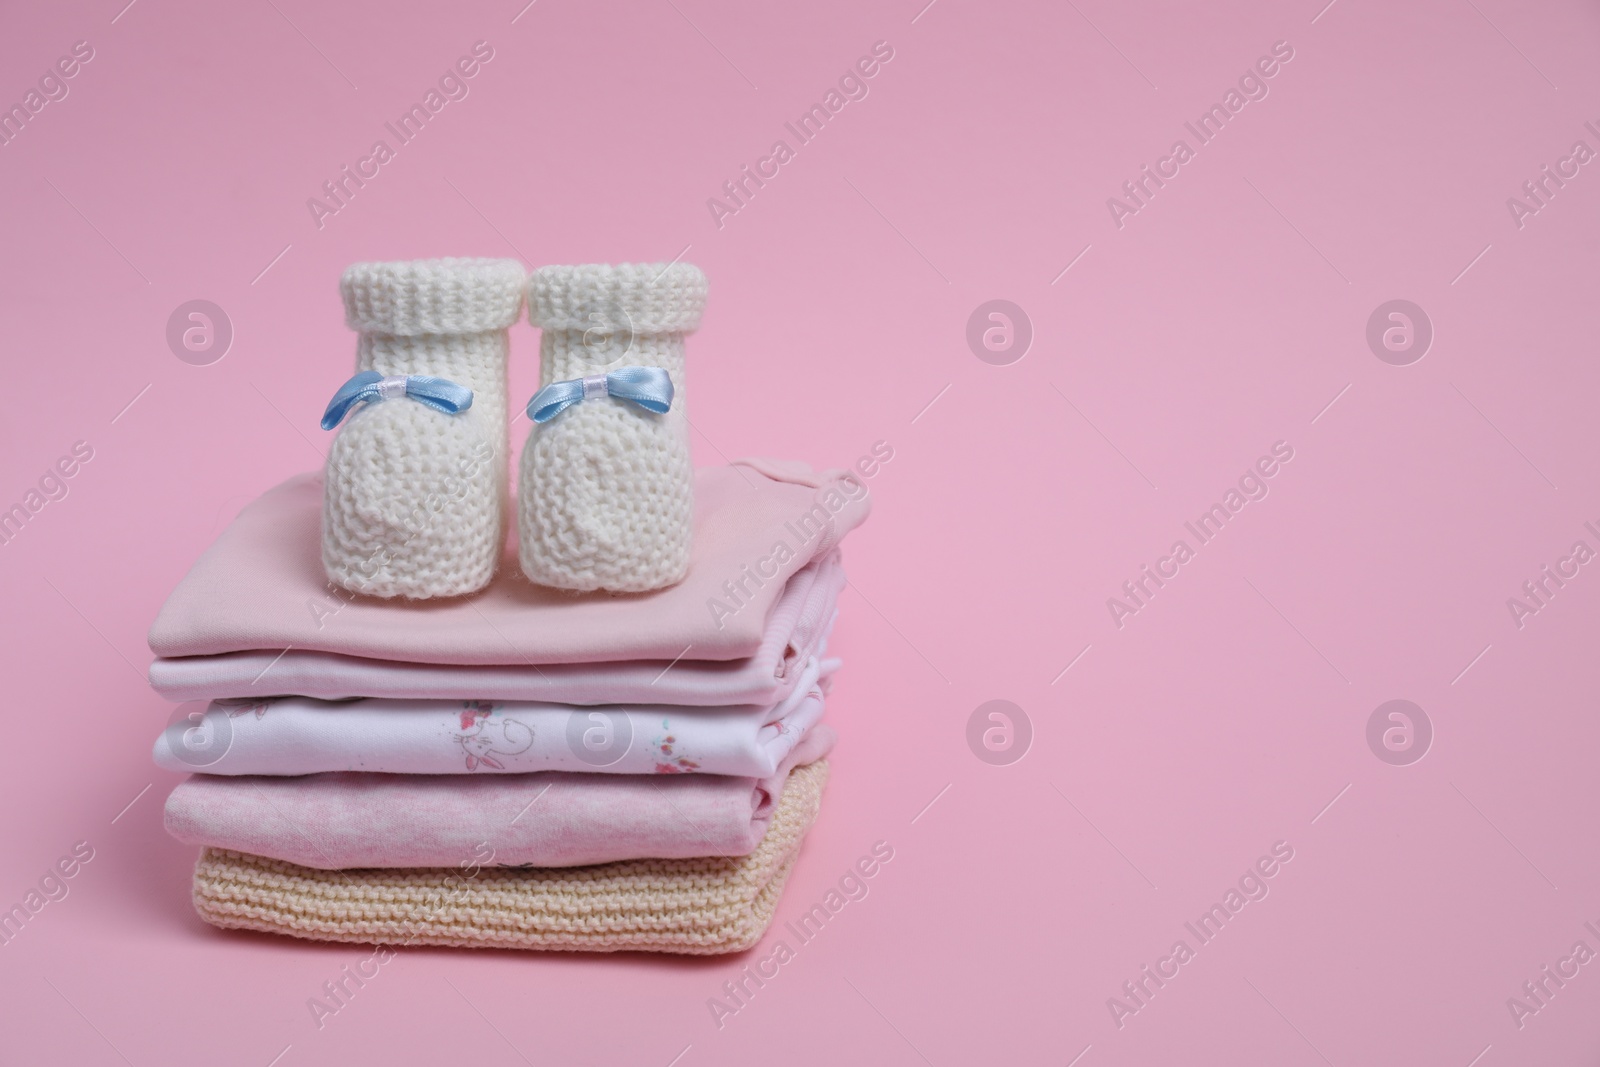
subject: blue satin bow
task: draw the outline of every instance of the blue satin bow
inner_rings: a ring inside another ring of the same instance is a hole
[[[670,410],[675,391],[668,373],[659,367],[631,366],[607,373],[578,379],[550,383],[542,388],[527,404],[527,414],[536,423],[545,423],[567,408],[584,400],[608,396],[631,402],[653,413],[664,414]]]
[[[323,430],[330,430],[337,426],[355,405],[405,396],[448,414],[455,414],[470,408],[474,396],[471,389],[446,379],[422,375],[386,377],[375,371],[364,371],[354,376],[340,388],[329,403],[321,422]]]

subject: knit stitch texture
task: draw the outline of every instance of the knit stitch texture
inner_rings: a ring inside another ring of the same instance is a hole
[[[535,584],[581,591],[641,592],[673,585],[684,578],[689,567],[693,498],[685,383],[685,335],[698,327],[708,288],[701,270],[687,264],[544,267],[529,280],[529,319],[541,329],[541,385],[599,374],[625,366],[654,366],[666,369],[675,390],[671,411],[658,415],[616,398],[600,397],[575,404],[546,424],[535,425],[521,455],[519,491],[519,550],[522,569]]]
[[[828,775],[827,762],[819,761],[793,770],[768,832],[754,853],[746,857],[631,861],[578,868],[479,868],[474,875],[454,869],[322,871],[227,850],[203,849],[194,874],[194,903],[202,919],[221,927],[285,934],[315,940],[396,945],[436,945],[604,952],[636,950],[712,956],[755,946],[767,928],[804,836],[815,819]]]
[[[341,282],[347,324],[358,331],[357,370],[374,370],[386,376],[432,375],[452,380],[474,391],[470,409],[452,416],[403,397],[360,406],[345,423],[329,452],[323,515],[322,557],[328,579],[347,590],[379,597],[435,598],[469,594],[489,584],[501,554],[508,510],[507,329],[520,313],[525,270],[514,260],[444,259],[412,262],[355,264],[346,270]]]

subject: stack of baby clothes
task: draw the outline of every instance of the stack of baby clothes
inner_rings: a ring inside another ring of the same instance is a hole
[[[358,373],[329,407],[332,424],[348,415],[325,472],[294,477],[246,507],[175,588],[151,630],[153,687],[186,707],[154,745],[158,765],[192,773],[167,799],[168,832],[202,849],[193,884],[197,911],[212,924],[335,941],[709,954],[739,950],[759,941],[820,801],[834,732],[820,721],[835,662],[825,652],[844,580],[837,544],[869,511],[865,485],[853,474],[762,460],[692,471],[682,424],[682,337],[697,323],[705,282],[693,268],[564,268],[536,275],[526,292],[542,340],[544,389],[534,399],[513,537],[504,444],[504,332],[524,303],[521,267],[495,260],[353,267],[344,280],[347,318],[362,334]],[[622,371],[570,380],[562,361],[595,307],[629,329]],[[592,502],[640,499],[650,504],[620,521]],[[441,469],[453,473],[456,488],[430,490]],[[624,455],[620,474],[604,461],[607,447]],[[423,498],[422,521],[401,512]]]

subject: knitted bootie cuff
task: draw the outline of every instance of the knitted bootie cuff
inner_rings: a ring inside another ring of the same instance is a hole
[[[643,264],[556,266],[541,268],[528,281],[529,320],[539,328],[561,330],[589,330],[598,323],[628,329],[638,334],[688,333],[698,329],[707,294],[707,279],[697,267],[684,263],[667,264]]]
[[[340,282],[348,326],[353,330],[407,336],[430,334],[451,335],[506,329],[519,318],[526,273],[519,261],[500,259],[448,258],[418,261],[360,263],[347,267]]]

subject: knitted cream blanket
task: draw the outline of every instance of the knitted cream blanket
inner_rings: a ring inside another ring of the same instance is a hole
[[[635,950],[701,955],[736,952],[755,945],[767,928],[804,836],[815,819],[828,775],[827,762],[819,761],[793,770],[767,833],[755,851],[746,857],[629,861],[579,868],[479,868],[472,876],[451,868],[324,871],[232,851],[205,848],[195,871],[194,902],[200,917],[217,926],[285,934],[316,940],[394,945],[436,945],[605,952]]]

